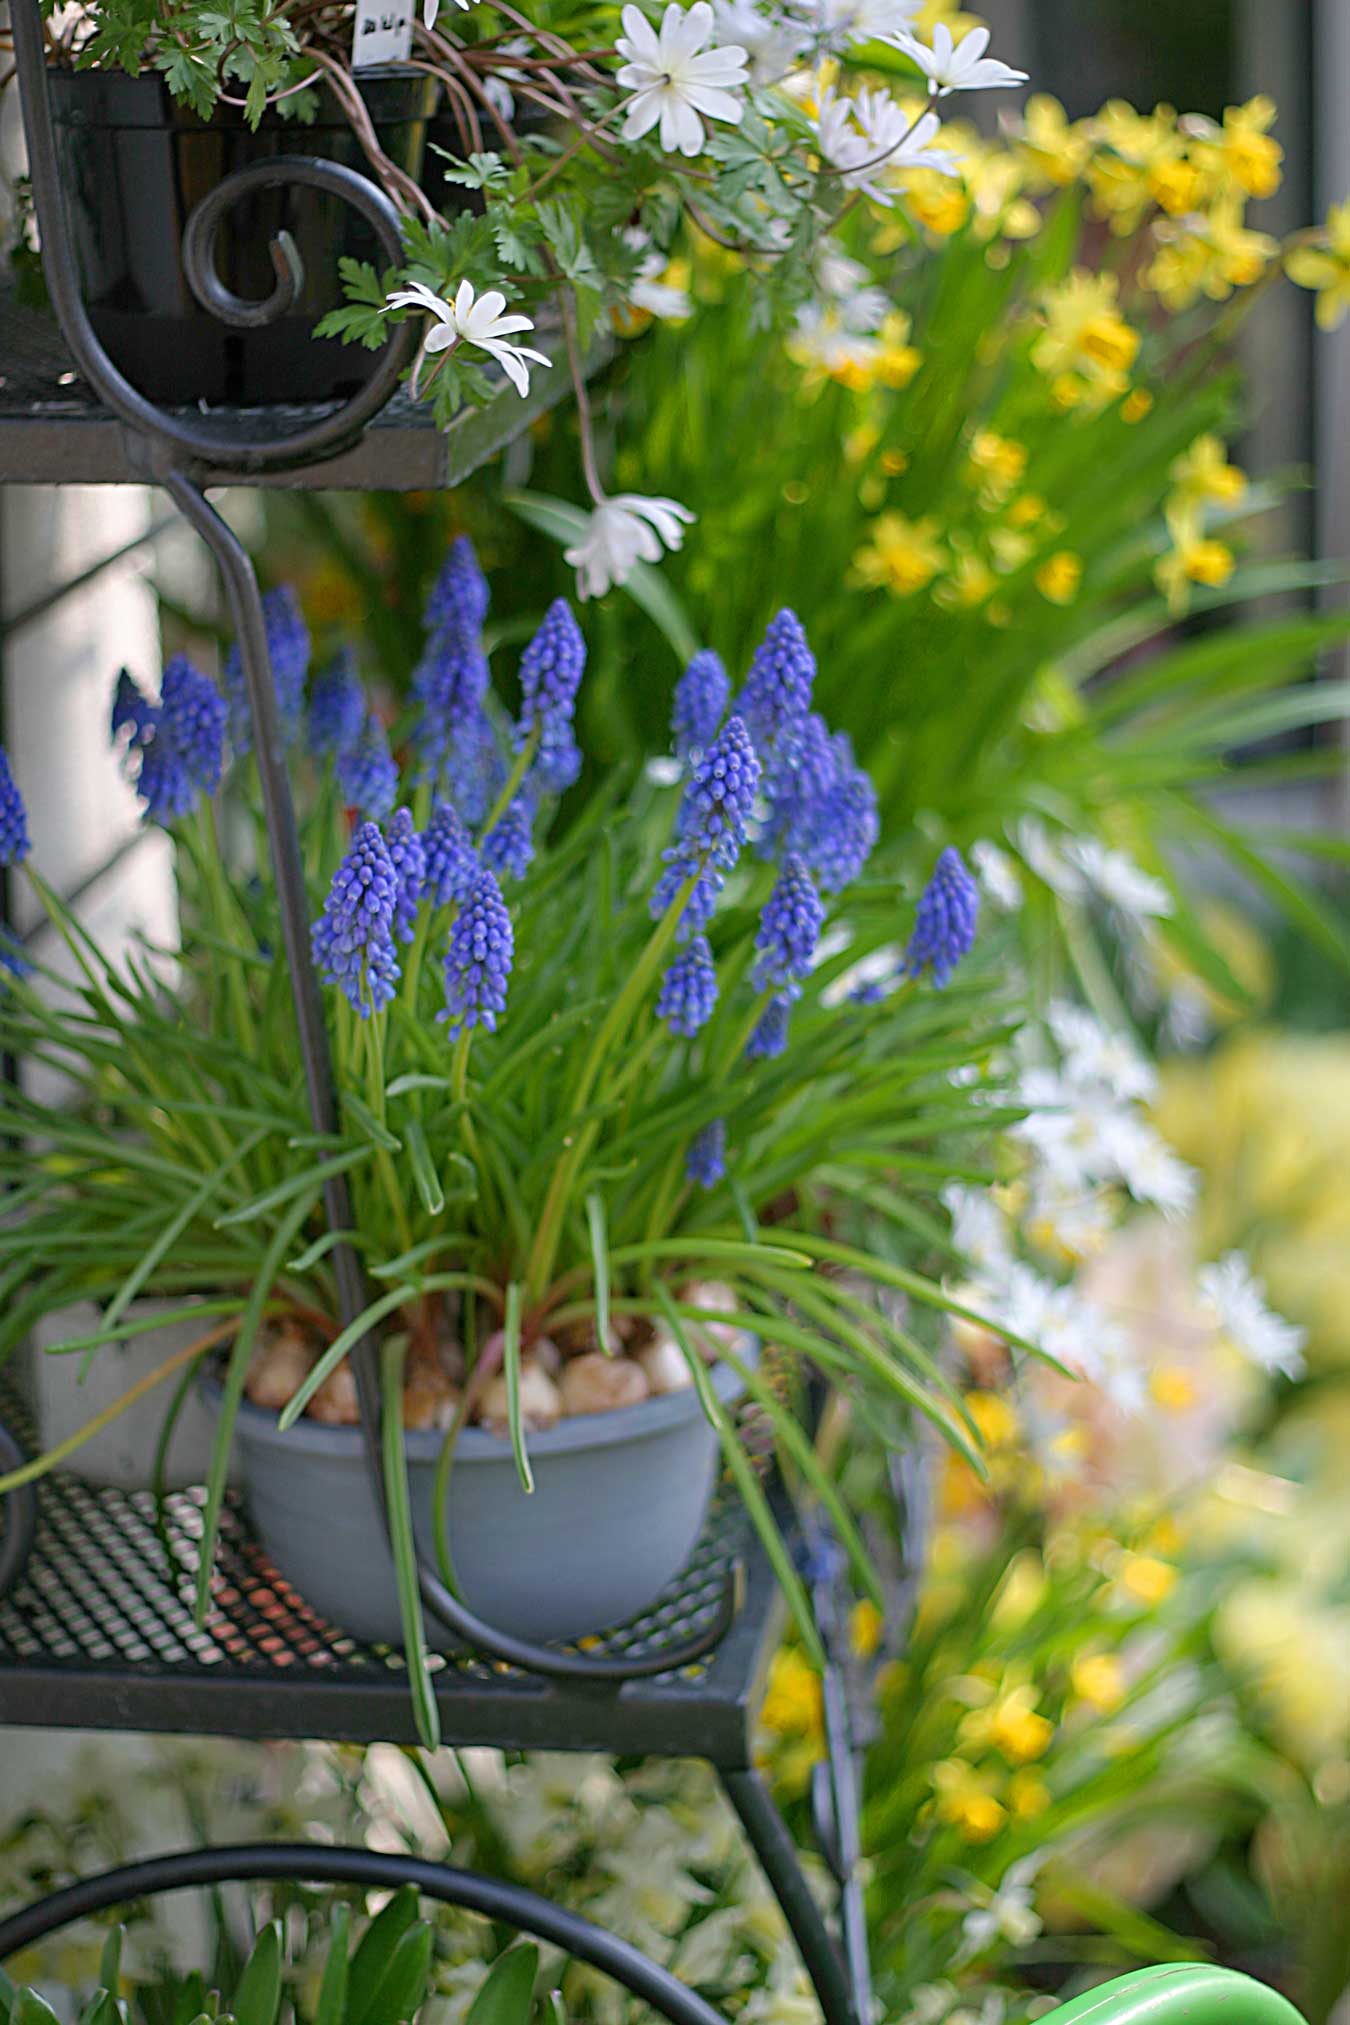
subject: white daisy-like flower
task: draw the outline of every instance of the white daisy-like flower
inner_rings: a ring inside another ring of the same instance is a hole
[[[906,30],[886,38],[918,65],[928,79],[930,93],[937,96],[970,89],[1005,88],[1029,81],[1026,74],[984,54],[990,42],[990,30],[983,26],[972,28],[957,44],[945,22],[934,25],[932,48]]]
[[[423,282],[414,280],[387,298],[386,309],[419,308],[436,318],[436,326],[426,337],[423,348],[428,355],[456,348],[461,343],[470,344],[490,355],[502,368],[523,398],[529,392],[528,362],[548,368],[553,362],[539,352],[505,341],[518,333],[535,329],[532,320],[520,313],[506,314],[506,297],[498,290],[488,290],[478,297],[472,283],[465,278],[459,284],[452,302],[441,298]]]
[[[1132,1112],[1114,1112],[1103,1119],[1100,1134],[1100,1152],[1137,1202],[1151,1203],[1169,1217],[1183,1215],[1193,1207],[1197,1186],[1195,1172],[1176,1156],[1153,1127]]]
[[[686,290],[662,279],[669,265],[668,257],[652,245],[647,234],[639,227],[630,227],[622,234],[626,244],[643,255],[634,281],[629,288],[626,301],[633,307],[661,320],[682,320],[693,314],[693,304]]]
[[[941,1199],[952,1220],[952,1243],[969,1265],[982,1277],[995,1279],[1005,1274],[1013,1258],[1010,1236],[1006,1220],[989,1190],[953,1182],[943,1188]]]
[[[1216,1325],[1241,1351],[1264,1370],[1296,1377],[1302,1372],[1306,1330],[1271,1311],[1266,1301],[1264,1283],[1254,1275],[1243,1253],[1234,1250],[1215,1263],[1202,1267],[1197,1276],[1197,1288]]]
[[[1140,917],[1163,917],[1173,913],[1173,899],[1165,884],[1143,870],[1124,852],[1108,848],[1094,837],[1071,842],[1067,847],[1067,855],[1093,889],[1105,900],[1124,914]]]
[[[951,176],[959,173],[957,160],[950,152],[929,147],[942,124],[936,114],[928,112],[913,124],[903,108],[884,90],[863,89],[855,99],[838,98],[828,86],[821,99],[816,128],[821,152],[849,187],[859,188],[879,204],[890,205],[894,192],[887,185],[905,171],[926,167]]]
[[[1023,888],[1016,868],[1009,854],[989,840],[980,840],[972,845],[969,856],[971,864],[981,888],[993,904],[1003,912],[1011,913],[1019,910],[1023,903]]]
[[[615,46],[624,63],[616,75],[619,85],[632,91],[622,137],[630,141],[639,139],[659,124],[659,143],[664,151],[696,157],[705,145],[704,118],[739,124],[744,108],[732,92],[748,83],[747,50],[738,44],[707,47],[717,25],[709,0],[698,0],[686,11],[672,0],[665,10],[659,33],[634,4],[624,6],[621,17],[624,33]]]
[[[605,501],[591,514],[583,537],[565,552],[565,560],[578,572],[578,593],[582,600],[603,595],[613,586],[623,584],[638,561],[658,562],[665,550],[676,551],[682,544],[685,528],[697,518],[689,509],[669,498],[624,494]]]
[[[1080,898],[1086,888],[1083,873],[1070,860],[1058,840],[1053,838],[1039,818],[1028,816],[1019,824],[1016,839],[1018,849],[1029,870],[1062,899]]]
[[[1157,1087],[1157,1073],[1128,1036],[1108,1028],[1082,1007],[1065,1000],[1052,1000],[1047,1010],[1047,1024],[1064,1057],[1064,1074],[1072,1084],[1101,1084],[1119,1103],[1151,1099]]]
[[[803,0],[796,10],[813,42],[824,52],[837,52],[857,43],[892,39],[908,29],[920,10],[923,0]]]
[[[439,11],[440,0],[424,0],[423,18],[427,29],[433,28]],[[477,0],[455,0],[455,4],[463,11],[468,12]]]
[[[756,0],[712,0],[717,31],[729,44],[743,47],[748,60],[750,82],[757,87],[775,83],[788,72],[806,47],[808,36],[803,24],[778,8],[758,5]]]
[[[1024,1947],[1036,1939],[1042,1929],[1042,1922],[1034,1909],[1034,1883],[1037,1872],[1046,1860],[1046,1852],[1034,1852],[1008,1866],[997,1889],[989,1892],[962,1920],[963,1941],[958,1960],[969,1960],[1001,1937],[1016,1947]]]

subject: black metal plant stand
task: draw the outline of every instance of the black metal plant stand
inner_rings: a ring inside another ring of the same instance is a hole
[[[0,481],[140,481],[162,486],[212,551],[225,583],[246,681],[309,1111],[317,1133],[334,1129],[335,1105],[323,1008],[310,956],[308,909],[258,582],[248,555],[206,496],[214,484],[375,484],[402,488],[454,481],[526,425],[535,406],[506,393],[448,444],[393,397],[418,341],[412,325],[393,327],[370,380],[338,407],[205,415],[155,408],[117,371],[95,337],[79,293],[57,170],[38,0],[12,0],[12,24],[33,195],[48,289],[74,370],[52,372],[52,341],[21,315],[0,321],[21,342],[15,375],[0,353]],[[226,1511],[212,1621],[198,1632],[185,1599],[201,1507],[188,1493],[158,1512],[146,1494],[96,1491],[59,1476],[11,1497],[0,1538],[0,1722],[412,1741],[406,1673],[399,1655],[364,1647],[318,1620],[263,1559],[237,1509]],[[840,1891],[841,1948],[810,1893],[792,1839],[753,1763],[751,1725],[778,1618],[771,1572],[734,1515],[721,1511],[685,1576],[648,1616],[581,1651],[509,1638],[464,1609],[426,1564],[419,1571],[425,1608],[458,1642],[435,1678],[444,1734],[450,1742],[707,1757],[715,1766],[781,1904],[830,2025],[870,2025],[871,2001],[858,1867],[858,1765],[853,1710],[839,1661],[839,1584],[832,1555],[810,1554],[818,1616],[830,1661],[823,1687],[829,1752],[814,1796],[819,1839]],[[541,1933],[614,1973],[680,2025],[708,2025],[710,2008],[629,1948],[531,1897],[409,1858],[284,1849],[187,1853],[78,1886],[0,1924],[0,1955],[82,1911],[146,1891],[234,1876],[325,1875],[382,1884],[402,1881]],[[234,173],[197,206],[183,239],[183,265],[197,299],[226,323],[257,326],[285,310],[291,292],[284,244],[274,246],[278,285],[266,304],[244,303],[222,287],[212,265],[215,227],[237,198],[258,187],[295,181],[341,197],[366,217],[390,265],[402,257],[398,212],[371,180],[337,164],[287,155]],[[367,1339],[353,1353],[368,1466],[381,1487],[377,1346]],[[331,1251],[344,1324],[363,1312],[367,1299],[359,1255],[341,1242]],[[333,1232],[352,1227],[344,1177],[327,1182],[323,1208]],[[382,455],[379,439],[398,436],[402,454]],[[0,1468],[14,1446],[0,1427]],[[177,1537],[165,1574],[165,1527]]]

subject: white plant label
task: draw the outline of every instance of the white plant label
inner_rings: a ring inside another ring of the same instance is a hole
[[[407,61],[411,51],[413,23],[413,0],[357,0],[354,28],[353,67],[357,69],[373,66]]]

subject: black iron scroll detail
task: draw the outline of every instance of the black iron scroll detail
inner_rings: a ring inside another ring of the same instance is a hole
[[[337,1110],[323,1003],[311,956],[308,902],[259,587],[251,559],[202,490],[214,470],[259,475],[317,461],[347,446],[385,405],[418,346],[416,323],[394,325],[371,378],[346,402],[282,438],[256,440],[230,436],[190,414],[162,411],[140,394],[110,360],[95,335],[82,300],[62,197],[47,83],[40,0],[11,0],[12,32],[43,267],[56,318],[81,374],[142,447],[145,477],[163,485],[211,550],[222,575],[232,613],[248,698],[309,1112],[317,1133],[335,1130]],[[205,307],[228,322],[265,326],[292,301],[298,278],[282,235],[273,244],[277,288],[263,303],[247,304],[223,287],[213,267],[214,231],[230,206],[249,191],[299,182],[349,201],[370,223],[390,265],[403,257],[399,213],[386,195],[364,175],[345,166],[301,156],[284,156],[232,173],[196,207],[186,226],[182,255],[193,291]],[[740,1590],[739,1569],[729,1571],[719,1603],[704,1630],[680,1645],[622,1658],[597,1658],[523,1641],[495,1630],[461,1605],[425,1560],[418,1560],[424,1605],[456,1638],[494,1659],[543,1675],[610,1686],[679,1669],[705,1656],[722,1639],[736,1611]],[[385,1512],[379,1433],[381,1414],[376,1344],[368,1337],[352,1352],[367,1463]],[[339,1242],[330,1254],[344,1327],[369,1305],[364,1270],[354,1247]],[[324,1187],[324,1215],[333,1233],[353,1227],[345,1178],[338,1175]]]
[[[332,1885],[358,1885],[389,1891],[411,1883],[422,1895],[543,1939],[603,1972],[675,2025],[726,2025],[720,2013],[669,1970],[652,1961],[630,1944],[520,1885],[413,1856],[346,1847],[253,1844],[232,1847],[188,1849],[134,1863],[70,1885],[0,1922],[0,1960],[77,1920],[160,1893],[225,1883],[299,1879]]]
[[[47,81],[41,16],[37,0],[12,0],[12,28],[33,199],[47,287],[61,329],[83,379],[143,443],[148,454],[146,477],[163,479],[173,467],[258,475],[319,461],[347,447],[387,403],[417,350],[418,330],[413,321],[393,326],[370,379],[349,399],[285,435],[262,438],[237,435],[188,412],[164,411],[146,399],[122,374],[101,346],[84,307],[62,196]],[[231,173],[195,209],[184,232],[183,261],[194,293],[207,309],[229,323],[259,325],[271,322],[293,302],[298,283],[298,256],[282,234],[272,243],[279,284],[263,304],[247,304],[223,288],[212,265],[212,245],[219,220],[238,199],[256,190],[295,184],[319,189],[353,206],[373,228],[386,263],[399,265],[403,253],[400,215],[389,197],[365,175],[344,165],[301,156],[282,156]]]

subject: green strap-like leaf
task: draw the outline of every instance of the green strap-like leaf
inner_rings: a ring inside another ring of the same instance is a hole
[[[528,2025],[539,1962],[539,1950],[534,1942],[524,1942],[515,1946],[499,1957],[477,1994],[466,2016],[465,2025]]]
[[[520,1395],[521,1346],[520,1341],[522,1290],[519,1283],[513,1282],[507,1286],[503,1331],[503,1366],[506,1385],[510,1439],[518,1475],[526,1494],[534,1491],[533,1475],[526,1447]]]
[[[275,2025],[281,1994],[282,1948],[282,1929],[279,1921],[273,1920],[263,1927],[256,1940],[235,1991],[230,2008],[239,2025]]]
[[[367,1928],[352,1958],[349,1977],[345,2025],[366,2025],[369,2010],[386,1973],[398,1943],[418,1917],[419,1896],[413,1886],[406,1885],[399,1889]]]

